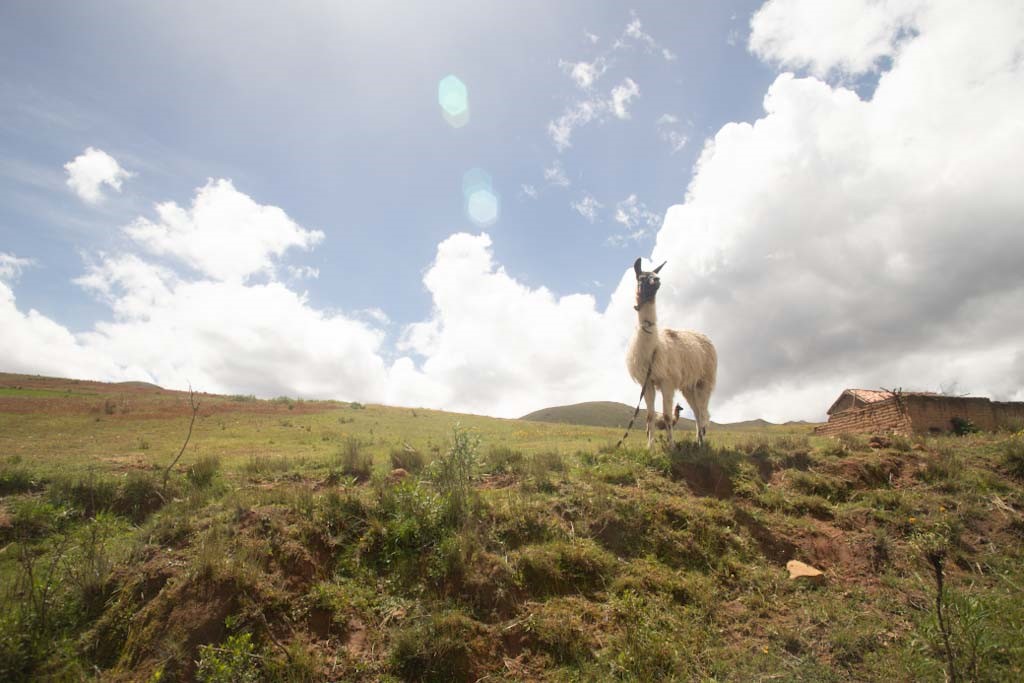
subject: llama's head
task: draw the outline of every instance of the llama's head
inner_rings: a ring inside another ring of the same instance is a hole
[[[634,264],[634,269],[637,280],[636,303],[635,309],[639,310],[640,306],[647,302],[654,301],[655,297],[660,286],[659,272],[667,262],[663,263],[652,271],[643,271],[641,268],[641,259],[637,258]]]

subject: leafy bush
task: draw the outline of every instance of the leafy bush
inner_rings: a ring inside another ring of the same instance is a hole
[[[953,433],[959,436],[964,436],[970,434],[979,432],[979,429],[970,419],[958,416],[955,416],[950,419]]]
[[[199,650],[199,659],[195,678],[202,683],[254,683],[260,678],[250,633],[241,633],[229,637],[220,645],[200,645]]]

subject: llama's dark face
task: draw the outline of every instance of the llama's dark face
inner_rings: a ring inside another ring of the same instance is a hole
[[[665,264],[665,262],[652,271],[645,271],[641,270],[641,261],[638,257],[634,264],[634,269],[637,280],[637,308],[644,303],[654,300],[660,285],[660,280],[658,273]]]

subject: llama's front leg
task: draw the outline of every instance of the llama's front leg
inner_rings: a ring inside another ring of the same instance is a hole
[[[666,427],[667,440],[670,449],[674,446],[673,433],[673,406],[675,390],[662,386],[663,411]]]
[[[644,397],[646,404],[646,420],[648,444],[648,449],[653,449],[655,429],[655,413],[654,409],[655,399],[655,388],[649,382],[644,391]]]

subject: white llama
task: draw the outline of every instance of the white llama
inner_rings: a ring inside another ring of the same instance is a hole
[[[697,442],[703,445],[709,420],[708,403],[716,382],[717,366],[717,353],[711,341],[699,332],[658,328],[655,299],[660,283],[658,275],[665,263],[652,271],[642,271],[639,257],[633,265],[637,280],[636,309],[638,313],[638,325],[627,354],[628,370],[635,381],[642,384],[650,373],[643,391],[647,409],[647,425],[648,447],[653,447],[656,415],[654,410],[655,390],[661,391],[663,401],[663,413],[669,446],[674,443],[671,415],[675,392],[679,389],[695,415]]]

